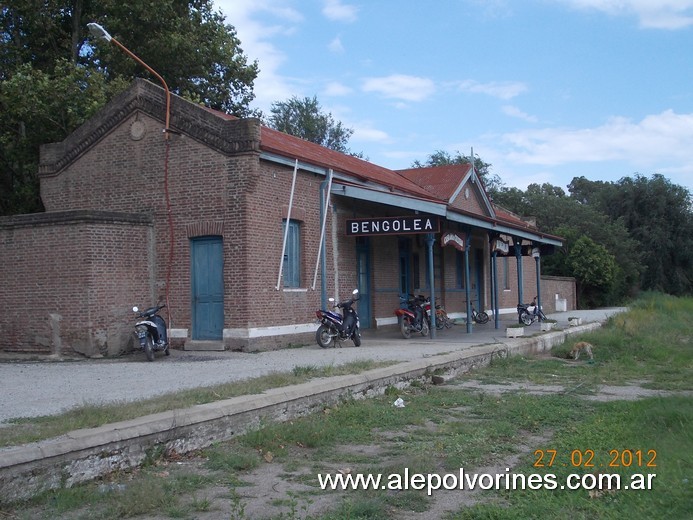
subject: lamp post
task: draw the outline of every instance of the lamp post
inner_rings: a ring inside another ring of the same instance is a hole
[[[121,43],[114,38],[100,25],[96,23],[88,23],[87,26],[91,34],[96,38],[100,38],[115,45],[141,65],[160,81],[164,88],[166,99],[165,126],[164,130],[165,136],[165,140],[169,138],[168,134],[169,130],[170,114],[170,91],[164,79],[154,70],[141,59]]]
[[[159,80],[163,86],[166,98],[165,121],[164,135],[165,141],[164,182],[164,186],[169,234],[169,255],[166,279],[166,303],[168,315],[169,338],[172,325],[171,314],[171,307],[169,301],[172,270],[174,255],[174,232],[169,189],[168,169],[170,145],[169,135],[170,109],[170,92],[165,80],[154,70],[141,59],[114,38],[100,25],[96,23],[88,23],[87,26],[93,37],[103,39],[108,42],[113,43],[129,56],[142,66]]]

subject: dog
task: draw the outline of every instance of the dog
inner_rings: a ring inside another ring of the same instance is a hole
[[[576,360],[578,360],[581,353],[583,352],[589,356],[590,360],[594,359],[592,350],[594,346],[589,343],[584,341],[581,341],[574,344],[567,357]]]

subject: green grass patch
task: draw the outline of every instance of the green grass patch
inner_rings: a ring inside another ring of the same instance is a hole
[[[487,370],[472,373],[470,377],[480,376],[483,382],[510,381],[531,382],[543,384],[565,384],[593,390],[598,384],[623,385],[634,381],[647,388],[667,390],[693,390],[693,329],[689,323],[693,312],[693,299],[649,293],[632,304],[630,311],[613,316],[603,327],[595,331],[570,338],[565,344],[554,347],[551,352],[555,359],[519,357],[495,359]],[[567,360],[567,354],[576,341],[586,341],[594,345],[594,362],[588,362],[583,354],[578,362]]]
[[[450,520],[476,519],[579,518],[621,519],[689,518],[693,507],[693,490],[690,483],[693,460],[693,400],[684,396],[604,403],[575,410],[575,417],[556,430],[551,440],[534,448],[542,452],[530,453],[512,473],[533,474],[554,474],[559,485],[564,483],[569,474],[584,474],[598,472],[618,474],[626,484],[634,474],[655,474],[650,490],[621,490],[591,498],[586,489],[524,490],[509,490],[496,493],[501,500],[464,509],[450,516]],[[556,451],[553,466],[547,467],[550,450]],[[546,466],[538,468],[534,465],[540,462]]]

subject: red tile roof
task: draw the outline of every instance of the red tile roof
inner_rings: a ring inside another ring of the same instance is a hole
[[[362,181],[371,181],[389,188],[393,188],[410,194],[418,198],[431,199],[437,199],[421,186],[395,171],[374,164],[356,157],[348,155],[270,128],[263,126],[261,130],[261,150],[304,160],[309,163],[353,176]]]
[[[300,138],[267,127],[261,126],[261,150],[293,159],[297,159],[321,167],[330,168],[337,172],[346,174],[366,183],[370,182],[396,190],[414,198],[430,200],[436,202],[447,204],[469,171],[471,165],[449,165],[434,167],[391,170],[350,155],[344,154]],[[496,215],[495,219],[455,209],[454,211],[470,215],[488,222],[495,222],[519,229],[537,232],[536,228],[517,216],[493,204]],[[218,116],[229,120],[238,118],[234,116],[206,108]],[[539,233],[540,235],[556,239],[561,239],[553,235]]]
[[[398,172],[418,184],[437,197],[449,203],[452,196],[453,196],[471,168],[471,164],[456,164],[454,165],[449,165],[421,168],[414,168],[402,170],[398,170]]]

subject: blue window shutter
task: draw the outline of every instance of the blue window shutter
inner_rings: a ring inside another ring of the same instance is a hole
[[[300,253],[301,249],[300,236],[300,225],[298,221],[290,220],[285,253],[284,254],[283,278],[285,287],[300,287],[301,282],[300,277]],[[283,229],[286,225],[286,220],[283,220]]]

